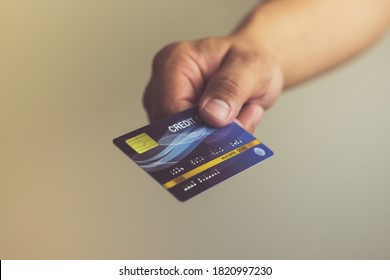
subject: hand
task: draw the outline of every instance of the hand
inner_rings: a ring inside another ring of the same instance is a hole
[[[146,88],[143,100],[150,122],[181,111],[198,105],[200,115],[208,124],[218,127],[225,126],[234,120],[248,131],[252,132],[263,117],[264,111],[274,104],[283,89],[283,78],[281,69],[273,58],[262,46],[238,36],[205,39],[196,41],[175,43],[164,48],[154,57],[152,76]]]

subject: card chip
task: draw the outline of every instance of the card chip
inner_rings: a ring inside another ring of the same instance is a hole
[[[139,154],[141,154],[158,146],[158,143],[156,142],[149,136],[145,133],[143,133],[131,138],[130,138],[126,140],[126,143],[132,148]]]

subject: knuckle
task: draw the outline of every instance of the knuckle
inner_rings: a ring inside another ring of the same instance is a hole
[[[232,49],[232,51],[236,60],[240,61],[250,67],[255,71],[260,71],[263,77],[268,77],[272,74],[275,62],[274,62],[272,57],[268,53],[268,52],[262,49],[261,50],[255,49],[252,47],[244,45],[235,45]]]
[[[157,69],[164,65],[165,63],[165,62],[171,54],[170,53],[170,49],[167,47],[165,47],[162,49],[154,56],[153,61],[153,69]]]
[[[215,78],[210,85],[211,90],[224,95],[231,99],[239,99],[239,98],[241,94],[241,88],[238,82],[235,81],[235,79],[229,78]]]
[[[159,69],[162,67],[173,64],[175,61],[179,60],[187,53],[190,48],[189,43],[185,42],[176,42],[178,43],[173,43],[168,45],[163,48],[154,56],[152,66],[153,64],[153,69]]]
[[[208,37],[209,38],[205,38],[198,40],[196,45],[199,50],[211,50],[215,49],[219,46],[220,42],[216,38]]]
[[[253,51],[246,51],[244,52],[240,52],[241,59],[252,63],[255,64],[264,64],[264,56],[257,52]]]
[[[237,44],[233,46],[232,47],[232,51],[235,55],[237,59],[241,59],[241,60],[254,62],[261,63],[264,61],[264,54],[251,46],[250,46],[243,44]]]

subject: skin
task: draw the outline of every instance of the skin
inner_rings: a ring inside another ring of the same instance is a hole
[[[363,51],[383,35],[390,25],[390,0],[272,0],[259,5],[248,15],[231,35],[221,37],[174,43],[163,48],[154,58],[151,78],[146,88],[143,101],[150,122],[198,105],[200,116],[212,126],[220,127],[235,121],[252,133],[263,117],[265,111],[275,103],[283,90],[320,74],[346,61]]]

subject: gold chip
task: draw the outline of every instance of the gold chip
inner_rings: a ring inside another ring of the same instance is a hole
[[[145,133],[143,133],[131,138],[130,138],[126,140],[126,143],[132,148],[139,154],[141,154],[158,146],[158,143],[156,142],[149,136]]]

